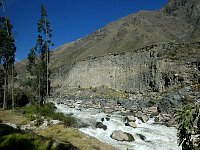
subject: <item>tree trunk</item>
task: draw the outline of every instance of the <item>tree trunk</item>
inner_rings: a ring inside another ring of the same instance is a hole
[[[3,106],[3,110],[7,109],[7,94],[8,90],[7,79],[8,79],[7,72],[5,73],[4,84],[4,93]]]
[[[44,96],[45,95],[41,94],[41,98],[40,105],[42,106],[44,103]]]
[[[48,50],[48,46],[47,49],[47,63],[46,61],[47,65],[47,95],[46,95],[48,99],[49,93],[49,68],[48,64],[49,66],[48,57],[49,57]]]
[[[38,92],[39,104],[42,102],[40,102],[41,100],[41,88],[40,77],[40,73],[39,75],[39,91]]]
[[[12,82],[11,80],[12,84],[11,82],[12,86],[12,109],[14,110],[15,103],[14,100],[14,72],[13,74],[14,70],[14,66],[12,64]]]
[[[47,92],[46,95],[47,99],[49,95],[49,65],[48,67],[49,63],[49,57],[48,42],[48,36],[47,25],[47,21],[45,16],[45,28],[46,42],[46,65],[47,69],[46,67],[47,71],[46,74],[47,74],[46,78],[47,76],[47,85],[46,85],[47,87],[46,92]]]

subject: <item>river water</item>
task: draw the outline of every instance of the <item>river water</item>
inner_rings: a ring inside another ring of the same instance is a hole
[[[62,112],[65,114],[73,114],[77,118],[89,125],[89,127],[81,128],[79,128],[79,130],[89,135],[98,139],[103,142],[113,145],[115,147],[120,150],[181,150],[177,143],[177,131],[175,128],[171,127],[167,127],[163,125],[157,124],[154,123],[153,119],[150,119],[147,123],[143,123],[139,120],[136,117],[137,128],[133,128],[128,126],[125,126],[124,120],[124,116],[123,116],[119,113],[115,112],[111,114],[109,122],[104,119],[105,121],[102,123],[107,126],[107,130],[100,129],[95,127],[96,122],[100,122],[101,118],[105,118],[107,114],[99,110],[90,108],[91,109],[82,109],[81,112],[78,105],[74,108],[69,108],[68,106],[61,104],[56,104],[57,110],[58,112]],[[128,133],[132,134],[134,136],[135,140],[134,142],[123,142],[117,141],[111,138],[110,136],[114,130],[121,130]],[[140,134],[146,137],[145,141],[141,139],[138,134]]]

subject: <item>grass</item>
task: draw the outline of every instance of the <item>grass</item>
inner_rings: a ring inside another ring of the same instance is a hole
[[[61,120],[59,121],[65,122],[63,123],[67,126],[74,126],[76,125],[76,121],[74,117],[69,115],[64,115],[64,114],[59,112],[55,112],[56,109],[53,103],[48,103],[42,106],[36,105],[34,105],[26,106],[22,108],[20,108],[21,112],[23,112],[25,116],[27,116],[30,120],[34,120],[37,119],[37,115],[42,116],[48,119]]]
[[[40,144],[38,143],[36,144],[34,140],[29,137],[29,136],[21,134],[17,133],[19,134],[12,134],[4,136],[0,138],[1,143],[0,144],[0,149],[8,150],[11,149],[17,149],[15,148],[21,149],[25,149],[36,150],[38,147],[38,150],[41,149],[41,150],[44,149],[44,146],[41,142]]]
[[[1,137],[0,138],[0,149],[9,150],[46,150],[53,150],[62,149],[77,150],[77,148],[68,142],[56,142],[50,138],[46,138],[31,134],[15,133],[17,134],[12,134]]]
[[[98,140],[87,135],[81,132],[76,129],[71,127],[67,127],[63,124],[59,124],[57,125],[51,125],[46,128],[37,128],[37,130],[32,130],[31,132],[27,131],[24,133],[20,131],[19,132],[14,130],[14,131],[8,128],[0,128],[1,129],[7,132],[3,132],[2,133],[0,129],[0,149],[9,150],[19,150],[23,149],[36,150],[47,150],[45,149],[51,150],[55,150],[57,149],[52,146],[56,145],[55,140],[52,139],[55,139],[61,143],[61,147],[66,149],[73,150],[79,149],[84,150],[115,150],[115,148],[107,144],[103,143]],[[24,116],[31,116],[31,113],[35,113],[37,109],[35,105],[31,105],[33,106],[27,106],[23,108],[24,113],[22,117],[28,119]],[[14,120],[14,116],[15,117],[21,116],[22,114],[17,113],[14,115],[12,111],[1,111],[5,114]],[[51,113],[50,112],[46,113],[48,112],[44,111],[40,111],[47,116]],[[54,116],[58,117],[56,116],[58,115],[62,120],[63,114],[61,116],[59,112],[58,114]],[[45,106],[48,107],[50,106]]]
[[[30,134],[26,134],[22,133],[22,131],[18,129],[16,129],[10,126],[2,124],[0,124],[0,149],[8,150],[15,149],[13,150],[22,149],[27,149],[31,150],[42,149],[40,150],[45,149],[43,142],[40,139],[40,141],[33,137],[34,136]]]
[[[0,119],[2,123],[7,122],[18,125],[22,124],[26,124],[29,120],[29,119],[21,114],[14,112],[11,110],[4,110],[4,112],[1,108],[0,111]]]

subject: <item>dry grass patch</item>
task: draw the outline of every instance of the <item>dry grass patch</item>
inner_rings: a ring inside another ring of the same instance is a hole
[[[23,124],[29,121],[29,119],[24,116],[23,116],[19,114],[17,114],[11,110],[4,110],[0,109],[0,120],[4,123],[10,123],[18,125]]]
[[[57,139],[64,142],[68,142],[75,146],[79,149],[84,150],[116,150],[115,148],[110,145],[101,142],[95,138],[93,138],[73,128],[65,128],[64,125],[53,125],[45,129],[41,129],[37,131],[37,134],[46,137],[50,137],[56,139]]]

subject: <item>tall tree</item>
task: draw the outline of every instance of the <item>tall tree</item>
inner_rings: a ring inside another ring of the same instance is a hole
[[[175,116],[177,121],[179,125],[178,131],[178,135],[177,133],[179,140],[179,146],[181,145],[183,150],[192,150],[199,149],[200,147],[200,110],[200,105],[188,104],[184,106],[182,107],[184,108],[176,110],[176,112]],[[196,141],[197,142],[195,146],[192,137],[192,135],[198,135],[198,137]]]
[[[47,14],[44,5],[43,6],[42,4],[40,14],[41,12],[41,16],[37,24],[38,28],[37,26],[38,38],[37,36],[36,46],[30,50],[30,52],[28,55],[29,65],[28,63],[28,68],[36,78],[36,81],[38,85],[37,89],[38,93],[38,96],[40,100],[40,104],[43,104],[44,102],[44,97],[49,95],[49,88],[50,84],[49,77],[49,68],[48,66],[50,58],[50,51],[49,47],[54,45],[53,44],[51,40],[52,36],[51,32],[53,31],[50,28],[50,24],[48,20],[47,19]]]
[[[15,54],[16,50],[14,37],[12,35],[12,26],[10,23],[9,19],[5,17],[1,17],[0,20],[0,60],[1,68],[0,68],[3,72],[4,80],[4,92],[3,105],[3,109],[7,109],[7,104],[8,86],[8,79],[9,75],[11,75],[13,71],[15,58]]]

